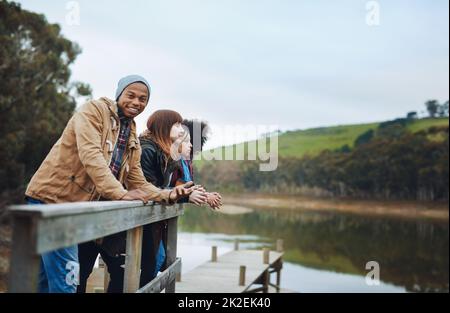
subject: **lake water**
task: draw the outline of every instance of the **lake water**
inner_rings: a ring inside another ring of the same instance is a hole
[[[178,255],[182,257],[184,273],[209,260],[211,256],[211,246],[218,246],[218,256],[234,249],[234,239],[240,239],[240,248],[257,249],[268,247],[275,249],[276,239],[283,239],[285,252],[281,283],[282,288],[300,292],[449,292],[449,223],[426,220],[417,220],[367,217],[339,213],[280,210],[252,210],[246,213],[233,215],[217,213],[205,208],[187,207],[184,214],[179,221]],[[366,283],[366,276],[370,269],[365,270],[368,261],[377,261],[380,268],[380,283],[376,285]]]

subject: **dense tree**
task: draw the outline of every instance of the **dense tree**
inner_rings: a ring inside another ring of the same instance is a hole
[[[438,115],[441,117],[448,117],[449,115],[449,101],[446,101],[446,102],[440,105],[438,109]]]
[[[440,106],[438,101],[436,100],[428,100],[425,104],[425,105],[430,117],[432,118],[436,117],[437,113],[438,113],[439,107]]]
[[[39,165],[61,133],[71,115],[75,109],[77,97],[91,95],[91,90],[89,86],[82,83],[70,81],[71,72],[69,68],[81,51],[77,45],[61,35],[59,24],[49,24],[44,16],[24,10],[18,4],[0,0],[0,78],[0,142],[0,161],[2,165],[0,169],[0,193],[3,200],[7,199],[16,201],[21,198],[25,184]]]
[[[407,117],[405,117],[409,120],[414,120],[418,118],[418,115],[416,111],[412,111],[407,113]]]
[[[365,144],[371,141],[374,136],[374,131],[373,129],[369,129],[369,130],[365,132],[356,138],[354,145],[357,146],[361,146],[359,145]]]

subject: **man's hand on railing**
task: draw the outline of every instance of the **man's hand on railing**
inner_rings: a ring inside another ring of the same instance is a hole
[[[175,202],[179,200],[181,198],[189,196],[193,191],[197,189],[197,186],[194,186],[194,183],[191,181],[184,184],[180,185],[177,186],[172,189],[169,194],[169,199],[171,202]]]
[[[127,192],[121,199],[122,200],[140,200],[146,203],[149,201],[149,194],[139,189],[135,189]]]

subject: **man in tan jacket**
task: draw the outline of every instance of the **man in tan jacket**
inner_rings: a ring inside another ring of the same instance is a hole
[[[141,148],[136,133],[135,117],[143,112],[148,102],[151,88],[143,76],[131,75],[123,78],[119,81],[114,101],[104,97],[97,100],[88,101],[71,118],[59,139],[55,144],[31,180],[26,191],[27,203],[34,204],[110,200],[141,200],[145,202],[149,200],[167,203],[172,203],[192,192],[192,182],[171,190],[162,190],[147,182],[143,174],[140,163]],[[75,292],[77,283],[66,279],[70,271],[78,270],[78,255],[77,246],[72,246],[43,254],[38,288],[40,292]]]

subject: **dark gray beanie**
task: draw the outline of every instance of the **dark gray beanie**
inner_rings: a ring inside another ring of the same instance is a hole
[[[129,75],[120,79],[118,83],[115,95],[115,99],[117,102],[119,98],[125,88],[131,84],[134,83],[138,82],[142,83],[147,87],[149,96],[148,99],[149,99],[151,91],[150,85],[149,84],[145,78],[139,75]]]

